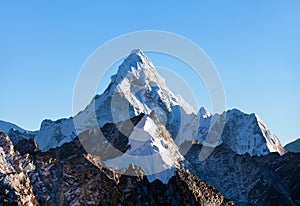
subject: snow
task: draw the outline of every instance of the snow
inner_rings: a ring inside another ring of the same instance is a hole
[[[32,138],[38,133],[35,131],[28,131],[12,123],[7,122],[0,120],[0,130],[2,130],[5,134],[10,135],[10,137],[15,145],[15,143],[16,143],[22,139],[27,139]],[[12,133],[9,132],[19,132],[18,135],[15,135],[11,136]],[[22,134],[19,134],[20,133]]]
[[[153,119],[146,114],[141,120],[135,127],[132,133],[129,137],[129,141],[130,149],[125,152],[122,156],[117,158],[105,161],[105,165],[114,169],[128,168],[131,163],[135,165],[140,166],[146,174],[149,180],[152,181],[159,178],[162,182],[167,183],[170,178],[174,175],[174,171],[178,169],[180,162],[184,159],[179,152],[177,147],[170,137],[165,139],[161,136],[161,128],[157,126]]]
[[[255,116],[257,120],[259,126],[262,132],[264,139],[265,137],[267,147],[270,152],[277,152],[282,155],[285,151],[276,135],[271,134],[270,130],[267,127],[261,119],[256,113]]]
[[[13,129],[17,130],[21,132],[23,132],[27,131],[18,126],[14,124],[0,120],[0,128],[3,132],[7,134],[11,129]]]
[[[81,112],[72,118],[55,121],[48,121],[42,123],[40,131],[36,138],[37,143],[43,151],[60,146],[64,143],[72,141],[78,134],[96,126],[102,127],[106,122],[114,123],[126,120],[142,113],[148,114],[152,111],[156,111],[158,118],[168,129],[177,145],[179,145],[186,140],[198,140],[206,146],[213,147],[223,144],[227,145],[234,151],[239,154],[249,153],[251,155],[263,155],[273,152],[284,153],[284,149],[276,136],[272,134],[266,126],[256,114],[246,114],[236,109],[230,110],[221,114],[211,114],[206,108],[202,107],[197,114],[191,106],[178,95],[172,93],[168,88],[164,80],[157,72],[151,61],[139,50],[133,50],[120,66],[117,73],[111,77],[111,82],[103,94],[95,96],[89,105]],[[214,129],[225,123],[224,131]],[[149,131],[150,125],[146,125],[145,131]]]
[[[59,121],[51,121],[46,125],[42,123],[41,127],[36,139],[38,144],[43,151],[47,151],[48,149],[57,147],[63,143],[71,141],[80,133],[99,125],[101,128],[106,122],[114,123],[126,120],[142,113],[147,114],[154,110],[155,111],[159,110],[158,115],[162,122],[175,129],[170,133],[182,135],[183,128],[186,128],[188,122],[183,120],[193,119],[196,114],[193,108],[178,95],[173,94],[166,85],[165,81],[157,72],[152,62],[139,50],[133,50],[130,54],[119,67],[118,73],[112,76],[110,84],[103,94],[95,96],[91,102],[86,108],[71,119]],[[181,122],[177,121],[182,120]]]
[[[75,128],[72,120],[71,118],[69,119],[63,119],[55,121],[48,120],[44,120],[41,125],[40,131],[38,133],[35,139],[41,150],[44,151],[48,150],[49,148],[58,147],[67,142],[73,141],[71,140],[76,137]]]
[[[212,114],[204,107],[202,107],[199,109],[199,113],[198,114],[204,118],[208,118],[212,116]]]
[[[18,195],[18,200],[20,205],[30,205],[31,201],[34,197],[32,190],[28,173],[35,170],[35,165],[31,161],[28,155],[21,156],[19,152],[15,150],[11,140],[8,136],[3,133],[0,133],[0,175],[0,180],[3,184],[8,186],[12,189],[15,190],[15,194]],[[27,194],[24,194],[24,190],[26,190]]]
[[[280,154],[284,154],[284,150],[278,138],[270,132],[266,125],[262,121],[257,114],[246,114],[236,109],[232,109],[225,112],[221,115],[217,114],[209,116],[199,114],[200,127],[196,139],[203,143],[206,146],[215,147],[221,144],[225,144],[238,154],[243,154],[247,153],[251,155],[265,155],[271,152],[277,152]],[[225,119],[224,124],[224,130],[212,135],[219,138],[219,140],[214,142],[214,144],[208,143],[205,139],[208,132],[217,132],[211,129],[214,124],[218,123],[221,119]]]

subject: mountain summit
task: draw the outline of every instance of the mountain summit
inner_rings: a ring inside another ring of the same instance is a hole
[[[196,140],[200,141],[204,145],[210,147],[215,147],[224,144],[236,153],[239,154],[243,154],[247,153],[251,155],[264,155],[268,154],[272,152],[276,152],[282,155],[286,152],[284,149],[276,135],[272,134],[270,131],[257,114],[246,114],[237,109],[233,109],[222,113],[222,114],[207,115],[203,110],[199,112],[199,128]],[[218,137],[216,142],[211,143],[206,141],[208,134],[214,137]],[[220,134],[220,130],[215,131],[214,127],[218,127],[220,123],[224,127]]]
[[[150,205],[182,205],[199,203],[205,205],[227,205],[228,201],[213,188],[209,187],[200,180],[201,178],[224,193],[225,197],[233,200],[239,205],[299,205],[299,174],[297,165],[299,153],[286,153],[279,140],[267,127],[256,113],[246,114],[237,109],[232,109],[219,114],[213,114],[203,107],[196,113],[193,108],[178,95],[174,94],[167,86],[165,80],[161,77],[148,57],[141,50],[133,50],[124,60],[105,91],[93,98],[86,108],[73,117],[56,121],[44,120],[38,133],[25,131],[15,125],[0,121],[0,129],[2,126],[9,135],[1,134],[0,149],[0,160],[4,176],[0,174],[0,206],[2,200],[27,202],[31,200],[53,205],[66,204],[77,205],[88,200],[90,205],[119,203],[135,205],[144,203]],[[7,170],[7,165],[14,167],[14,171]],[[298,145],[295,141],[291,146],[296,149]],[[24,180],[29,190],[23,188]]]
[[[183,131],[188,131],[186,128],[191,121],[195,118],[196,114],[195,110],[179,96],[170,91],[166,85],[165,81],[158,73],[152,62],[144,54],[141,50],[133,50],[120,66],[117,73],[111,77],[111,82],[103,94],[95,96],[89,105],[81,112],[73,118],[63,119],[56,121],[46,120],[42,123],[40,131],[37,136],[36,140],[42,150],[46,151],[50,148],[54,148],[72,140],[78,134],[96,126],[103,126],[107,123],[114,123],[128,119],[138,115],[142,113],[149,114],[153,111],[155,111],[159,119],[166,127],[174,139],[177,137],[183,137]]]
[[[36,136],[36,140],[39,146],[43,151],[60,146],[65,143],[71,141],[79,134],[95,127],[102,127],[107,123],[114,123],[126,120],[141,114],[149,114],[154,111],[160,121],[170,133],[178,146],[186,140],[197,140],[209,147],[214,147],[221,144],[225,144],[238,154],[263,155],[272,152],[284,153],[284,149],[275,135],[272,135],[266,126],[257,115],[253,114],[248,115],[236,109],[227,111],[222,114],[212,114],[202,107],[197,114],[192,107],[179,96],[174,94],[167,86],[163,77],[160,76],[150,59],[140,50],[137,49],[132,51],[119,67],[117,73],[111,77],[111,81],[104,93],[100,95],[96,95],[88,106],[81,112],[72,118],[66,119],[61,119],[56,121],[46,120],[42,122],[40,130]],[[208,141],[208,139],[219,140],[216,142]]]

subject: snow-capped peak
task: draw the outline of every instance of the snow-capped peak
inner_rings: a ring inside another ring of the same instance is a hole
[[[120,66],[117,73],[111,77],[111,82],[103,94],[95,96],[90,104],[86,108],[71,119],[60,121],[48,122],[47,127],[42,126],[36,140],[41,149],[45,151],[51,148],[55,148],[63,143],[71,141],[78,134],[99,125],[101,127],[108,123],[114,123],[126,120],[142,113],[149,114],[152,110],[156,111],[159,118],[165,125],[174,138],[180,133],[181,128],[184,128],[188,121],[180,121],[186,119],[191,119],[189,116],[195,115],[195,110],[186,102],[181,98],[170,91],[166,84],[164,79],[159,75],[150,59],[140,50],[133,50]],[[54,140],[49,140],[49,138],[54,138]],[[75,127],[72,123],[75,122]],[[51,127],[56,129],[49,129]]]
[[[37,133],[37,131],[28,131],[16,125],[15,124],[0,120],[0,128],[5,134],[9,135],[13,143],[13,144],[17,144],[20,140],[25,139],[29,139],[34,138]]]
[[[36,138],[36,140],[41,149],[45,151],[50,148],[54,148],[66,142],[70,142],[80,133],[98,126],[102,127],[107,123],[115,123],[129,119],[142,113],[150,115],[151,111],[155,111],[159,119],[170,133],[175,141],[179,145],[187,139],[198,139],[207,146],[218,145],[223,143],[229,145],[231,149],[239,154],[248,153],[252,155],[261,155],[273,152],[278,152],[283,155],[284,150],[276,136],[271,134],[264,123],[260,119],[256,114],[246,114],[236,109],[230,110],[221,114],[210,114],[205,108],[201,108],[197,117],[193,108],[181,98],[170,91],[166,84],[164,79],[159,75],[150,59],[140,50],[133,50],[120,66],[117,73],[111,77],[112,80],[108,87],[103,94],[95,96],[91,103],[81,112],[72,118],[55,121],[49,121],[43,124]],[[224,131],[217,129],[224,125]]]
[[[148,96],[151,98],[155,97],[157,101],[158,100],[162,101],[169,110],[171,106],[180,105],[188,114],[195,113],[193,108],[181,98],[171,92],[165,83],[165,79],[160,76],[157,71],[150,59],[140,50],[137,49],[132,51],[119,67],[117,74],[112,76],[112,88],[117,87],[113,92],[120,92],[125,94],[125,95],[130,93],[135,96],[144,94],[143,96],[139,96],[138,99],[141,103],[145,103],[144,100],[147,100],[146,91],[150,93]],[[148,115],[153,109],[151,108],[147,110]],[[150,94],[153,96],[149,96]]]
[[[199,110],[199,115],[203,117],[203,118],[207,118],[211,116],[211,114],[205,107],[201,107]]]
[[[277,152],[280,154],[284,154],[284,149],[281,144],[279,140],[275,135],[271,134],[270,130],[267,127],[262,121],[257,114],[246,114],[237,109],[233,109],[227,111],[220,115],[218,114],[213,115],[207,118],[200,118],[200,126],[197,138],[196,139],[200,141],[205,145],[206,145],[205,139],[208,133],[208,132],[215,133],[215,136],[218,137],[217,145],[224,144],[231,148],[235,152],[239,154],[249,153],[251,155],[263,155],[267,154],[271,152]],[[213,127],[214,124],[219,125],[220,123],[219,119],[223,119],[223,124],[224,126],[223,131],[214,132]]]
[[[20,127],[16,125],[15,124],[0,120],[0,128],[3,132],[7,134],[11,129],[17,130],[21,132],[25,132],[27,130],[25,130]]]
[[[132,80],[145,77],[147,76],[150,77],[157,77],[157,73],[152,62],[151,61],[141,50],[135,49],[130,54],[123,62],[119,67],[117,74],[113,75],[111,78],[112,82],[120,83],[125,77]]]

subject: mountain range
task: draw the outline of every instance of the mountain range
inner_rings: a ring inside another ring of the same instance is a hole
[[[299,141],[283,147],[276,135],[272,134],[257,114],[246,114],[236,109],[229,110],[219,114],[212,114],[203,107],[196,112],[184,99],[170,90],[167,86],[164,78],[160,76],[151,60],[140,50],[133,50],[120,66],[116,74],[111,77],[111,82],[103,94],[94,96],[89,105],[75,116],[54,121],[44,119],[38,131],[27,131],[13,124],[0,121],[1,134],[0,155],[0,205],[98,205],[234,205],[300,205],[300,168]]]

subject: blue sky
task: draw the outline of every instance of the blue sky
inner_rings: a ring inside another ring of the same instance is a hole
[[[119,1],[100,2],[92,1],[51,1],[46,2],[34,1],[8,1],[0,3],[0,66],[1,72],[0,91],[2,95],[0,103],[0,119],[15,123],[26,129],[38,129],[42,120],[46,118],[55,119],[71,116],[72,110],[72,101],[73,87],[81,67],[84,62],[95,49],[107,41],[125,33],[141,30],[162,30],[176,33],[185,37],[194,42],[206,52],[215,65],[222,79],[226,94],[228,108],[235,107],[249,113],[255,112],[260,115],[271,131],[279,136],[283,144],[300,137],[299,120],[300,112],[299,108],[300,96],[300,1],[288,1],[191,1],[176,4],[172,1]],[[153,58],[154,64],[164,65],[169,68],[168,61]],[[199,98],[198,103],[207,106],[205,93],[203,99]]]

